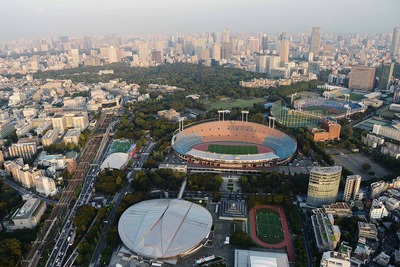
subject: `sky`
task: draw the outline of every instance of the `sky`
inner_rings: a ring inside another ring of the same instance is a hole
[[[134,35],[143,34],[163,34],[222,31],[225,27],[234,33],[241,31],[248,33],[263,32],[273,34],[282,31],[289,33],[311,32],[311,27],[318,26],[326,33],[387,33],[392,32],[393,28],[400,25],[400,17],[397,13],[400,9],[400,0],[1,0],[0,11],[0,40],[67,35],[72,36],[110,34]]]

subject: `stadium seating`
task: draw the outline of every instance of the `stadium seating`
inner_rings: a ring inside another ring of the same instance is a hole
[[[175,136],[172,143],[173,148],[180,154],[185,154],[195,145],[210,142],[237,142],[258,144],[267,146],[274,150],[280,159],[285,159],[291,156],[296,151],[296,144],[294,140],[285,134],[275,129],[270,128],[264,125],[249,122],[237,121],[215,121],[206,123],[199,124],[186,128]]]

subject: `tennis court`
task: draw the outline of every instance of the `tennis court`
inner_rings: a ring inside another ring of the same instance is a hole
[[[213,144],[209,144],[208,147],[208,151],[211,152],[221,154],[230,154],[237,155],[254,154],[258,154],[258,150],[257,146],[239,146],[225,145]]]
[[[263,209],[256,210],[255,216],[256,218],[256,234],[259,239],[264,242],[270,244],[276,244],[282,242],[284,239],[284,235],[280,216],[275,210],[267,209],[263,208]]]

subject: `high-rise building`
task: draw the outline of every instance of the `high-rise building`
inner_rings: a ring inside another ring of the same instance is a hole
[[[343,200],[345,201],[354,200],[357,198],[359,191],[361,181],[362,177],[359,175],[349,175],[351,176],[347,176],[344,193]]]
[[[311,206],[320,207],[325,204],[330,204],[336,201],[337,196],[341,177],[342,167],[340,166],[333,166],[331,167],[313,167],[310,173],[308,189],[307,200],[307,204]]]
[[[400,103],[400,90],[398,87],[394,92],[393,102],[396,103]]]
[[[1,122],[0,123],[0,138],[2,138],[2,139],[7,137],[14,132],[15,128],[14,124],[10,121],[12,120],[5,120]]]
[[[283,40],[280,44],[280,49],[279,53],[280,57],[281,67],[283,67],[285,63],[289,61],[289,44],[290,44],[288,40]]]
[[[393,57],[399,54],[400,38],[400,29],[399,27],[395,27],[393,30],[393,35],[390,49],[390,53],[392,57]]]
[[[262,73],[266,73],[267,71],[267,56],[264,54],[260,54],[255,57],[256,65],[256,71]]]
[[[370,91],[374,89],[375,73],[375,68],[371,67],[361,66],[352,66],[351,69],[349,80],[349,89],[357,89]]]
[[[148,63],[150,59],[149,58],[149,51],[148,47],[146,43],[140,43],[138,47],[138,51],[140,62],[146,64]]]
[[[267,56],[267,72],[270,76],[271,74],[271,70],[279,67],[280,63],[280,58],[279,56],[275,56],[271,55],[273,56]]]
[[[79,50],[77,49],[71,49],[71,53],[72,63],[74,63],[78,64],[80,60],[79,54]]]
[[[255,54],[253,53],[259,52],[259,39],[254,37],[250,37],[249,42],[249,46],[248,46],[250,54]]]
[[[318,55],[320,50],[321,36],[321,28],[319,27],[313,27],[312,29],[310,45],[310,52],[313,53],[314,57]]]
[[[388,64],[383,64],[383,62],[380,68],[381,70],[381,74],[380,74],[378,86],[380,90],[389,90],[390,87],[393,74],[394,67],[394,63]]]
[[[221,46],[221,58],[224,59],[229,59],[231,54],[230,44],[228,43],[223,43]]]
[[[53,179],[48,177],[41,176],[35,178],[35,184],[37,192],[46,196],[53,195],[55,195],[57,191],[55,183]]]
[[[152,59],[154,63],[160,65],[158,64],[162,64],[162,55],[161,51],[152,51],[151,56],[152,54]]]
[[[229,32],[229,28],[228,30],[227,28],[223,30],[222,39],[222,43],[228,43],[229,41],[230,34]]]
[[[211,58],[217,61],[221,60],[221,46],[218,44],[213,44],[211,51]]]

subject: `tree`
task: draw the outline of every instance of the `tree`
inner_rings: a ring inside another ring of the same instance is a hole
[[[370,170],[371,169],[371,165],[368,163],[364,163],[361,165],[362,169],[366,170]]]
[[[252,241],[248,234],[246,232],[242,231],[237,231],[239,232],[234,232],[230,237],[230,242],[232,245],[245,246],[250,246],[252,245]]]
[[[0,242],[0,266],[7,267],[12,267],[17,266],[17,264],[21,258],[22,254],[22,250],[20,241],[14,238],[12,239],[7,239]]]

